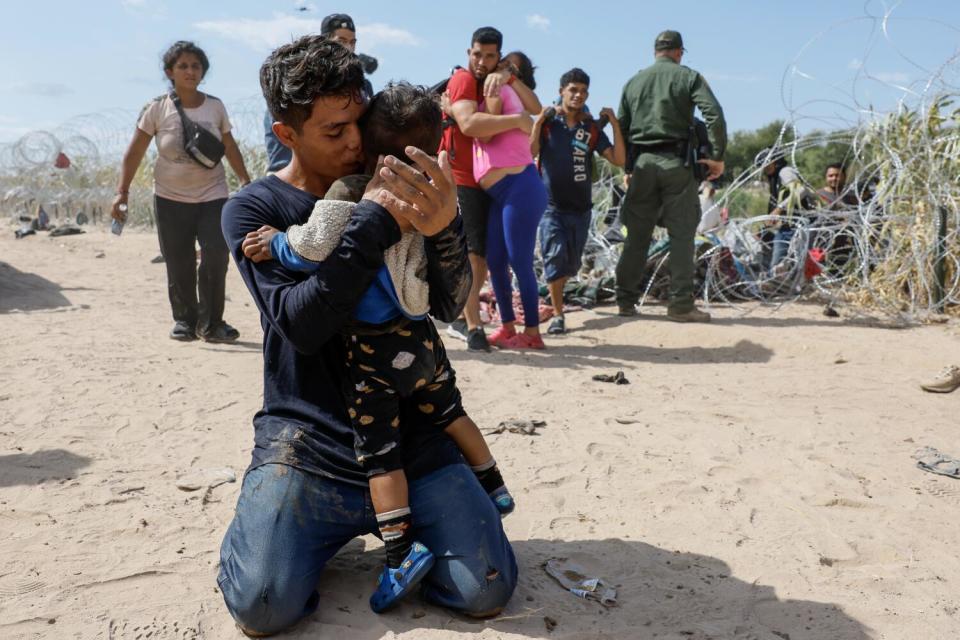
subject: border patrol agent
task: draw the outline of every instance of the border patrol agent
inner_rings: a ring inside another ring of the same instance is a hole
[[[655,63],[637,73],[624,87],[619,112],[620,125],[630,150],[628,161],[633,163],[630,184],[621,209],[621,219],[627,229],[627,235],[616,273],[616,294],[620,316],[635,316],[653,230],[658,221],[667,229],[670,241],[670,282],[668,318],[680,322],[709,322],[710,316],[694,307],[694,239],[700,216],[697,181],[687,158],[687,146],[694,119],[694,107],[699,108],[707,127],[709,140],[713,149],[713,159],[698,160],[707,168],[707,179],[717,179],[724,171],[723,157],[727,142],[726,125],[722,109],[704,78],[697,72],[680,64],[684,51],[681,35],[675,31],[663,31],[655,40]]]

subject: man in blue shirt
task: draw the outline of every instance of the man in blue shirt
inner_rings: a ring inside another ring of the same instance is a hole
[[[546,277],[555,315],[548,329],[549,334],[562,334],[566,331],[563,310],[563,288],[568,279],[578,273],[592,218],[592,186],[593,154],[598,153],[611,163],[622,167],[625,161],[625,148],[619,124],[611,107],[602,109],[599,116],[609,120],[614,134],[613,144],[585,108],[589,90],[589,77],[582,69],[573,68],[560,78],[560,104],[544,109],[537,120],[531,135],[533,155],[538,155],[543,179],[549,198],[548,208],[540,223],[540,241]],[[551,108],[557,113],[548,118]]]
[[[378,531],[365,475],[356,459],[343,388],[346,383],[345,348],[338,334],[383,265],[383,252],[400,239],[402,230],[415,229],[424,236],[431,314],[445,322],[457,318],[472,283],[452,173],[444,153],[436,162],[422,151],[408,147],[408,155],[430,178],[389,156],[355,209],[336,249],[311,275],[290,271],[275,261],[255,263],[243,255],[242,244],[247,234],[268,226],[283,230],[307,220],[315,204],[335,180],[357,172],[363,158],[358,120],[365,108],[361,62],[345,48],[320,36],[307,36],[275,50],[260,69],[261,86],[274,118],[273,132],[292,153],[291,163],[279,172],[250,184],[228,201],[222,219],[223,232],[240,273],[262,315],[264,369],[263,406],[254,417],[254,447],[233,518],[222,544],[218,583],[228,610],[248,636],[264,636],[282,631],[315,611],[321,602],[315,586],[327,562],[353,537]],[[424,426],[414,410],[401,417],[403,459],[417,540],[444,552],[420,586],[427,600],[475,616],[496,615],[507,602],[516,586],[517,564],[494,505],[447,435]]]

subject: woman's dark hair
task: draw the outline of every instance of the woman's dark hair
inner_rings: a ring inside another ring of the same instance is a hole
[[[471,46],[476,43],[484,45],[494,44],[497,48],[497,52],[501,51],[503,38],[501,32],[495,28],[491,27],[480,27],[473,33],[471,41]]]
[[[364,78],[362,65],[359,58],[342,45],[321,35],[309,35],[274,50],[262,65],[260,71],[260,82],[262,91],[272,117],[301,133],[304,122],[311,116],[314,101],[319,97],[336,96],[360,101]]]
[[[198,58],[202,66],[203,76],[205,76],[210,66],[208,58],[203,50],[192,42],[180,40],[176,42],[168,48],[162,57],[163,67],[164,71],[171,71],[174,67],[181,56],[185,54],[193,54]]]
[[[528,56],[520,51],[514,51],[503,57],[508,58],[514,56],[519,59],[518,72],[518,77],[526,86],[532,90],[536,88],[536,83],[534,77],[534,72],[536,68]]]
[[[381,155],[391,155],[406,161],[405,147],[411,145],[433,154],[439,146],[442,133],[441,124],[443,114],[434,94],[427,87],[417,86],[402,81],[389,83],[382,91],[375,95],[360,122],[363,139],[363,149],[368,158],[374,159]]]
[[[560,79],[560,89],[562,89],[571,83],[581,83],[587,85],[589,88],[590,80],[589,76],[586,72],[579,68],[573,68],[562,75]]]

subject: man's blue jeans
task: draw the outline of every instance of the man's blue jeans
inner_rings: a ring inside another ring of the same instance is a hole
[[[377,531],[376,520],[368,490],[279,464],[268,464],[250,470],[245,477],[234,517],[221,546],[221,565],[218,582],[229,611],[241,626],[250,631],[271,633],[283,630],[315,611],[320,603],[315,587],[326,563],[352,538]],[[422,584],[422,594],[428,601],[473,615],[491,614],[506,605],[516,586],[518,570],[513,551],[502,529],[499,514],[469,468],[461,463],[441,468],[410,483],[409,490],[416,539],[425,544],[436,556],[436,563]]]

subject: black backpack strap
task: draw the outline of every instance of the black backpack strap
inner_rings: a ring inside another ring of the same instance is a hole
[[[190,134],[192,131],[194,125],[193,121],[188,118],[185,113],[178,95],[174,91],[170,91],[169,97],[177,110],[181,120],[184,146],[185,148],[190,139]]]

